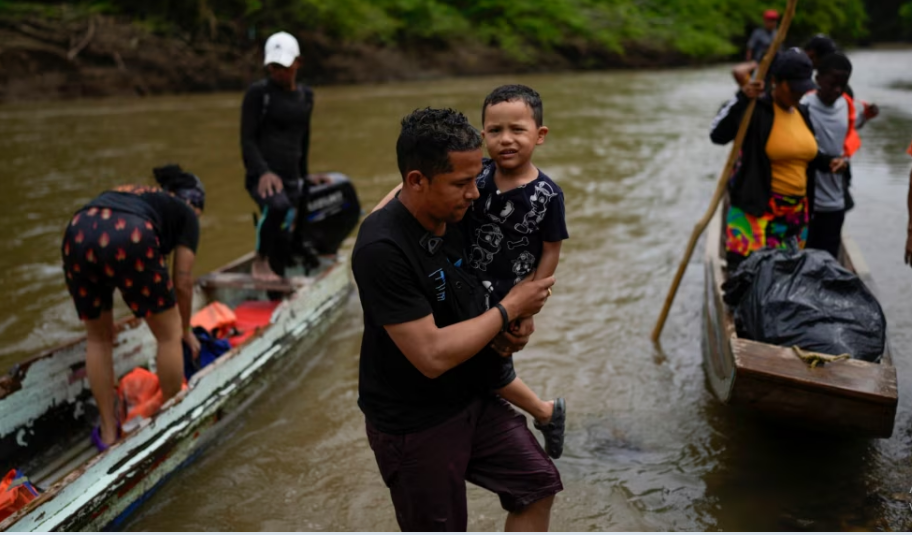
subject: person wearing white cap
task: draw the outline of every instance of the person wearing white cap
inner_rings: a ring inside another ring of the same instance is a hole
[[[288,213],[306,204],[308,180],[323,181],[322,176],[309,176],[308,171],[308,156],[310,136],[310,124],[314,101],[312,89],[295,81],[301,63],[299,44],[293,36],[285,32],[278,32],[268,38],[264,48],[264,65],[269,73],[266,78],[253,83],[246,92],[242,103],[241,132],[242,155],[246,171],[245,186],[262,211],[257,225],[256,256],[251,273],[255,278],[263,280],[278,280],[289,256],[291,229],[288,221],[294,221],[294,213]]]

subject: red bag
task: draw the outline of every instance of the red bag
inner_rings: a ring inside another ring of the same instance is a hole
[[[23,474],[16,469],[12,469],[6,475],[0,483],[0,522],[1,522],[25,506],[37,497],[39,493]]]

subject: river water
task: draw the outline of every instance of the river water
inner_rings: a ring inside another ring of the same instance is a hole
[[[734,89],[726,68],[496,77],[318,89],[311,157],[313,171],[336,170],[351,175],[367,208],[398,182],[394,146],[400,117],[418,106],[450,106],[464,111],[477,123],[484,94],[499,84],[519,81],[542,93],[550,135],[534,159],[565,191],[570,240],[564,246],[554,294],[539,318],[533,343],[515,359],[519,375],[543,397],[565,396],[568,404],[568,433],[564,457],[557,462],[566,488],[555,501],[552,528],[565,531],[622,530],[912,529],[912,434],[910,366],[912,271],[902,264],[910,158],[903,153],[912,135],[912,51],[866,51],[853,54],[855,94],[880,105],[883,114],[863,130],[865,146],[854,162],[856,207],[846,225],[870,263],[888,319],[900,385],[900,407],[892,439],[844,440],[781,429],[725,409],[707,391],[701,366],[700,337],[702,274],[698,252],[686,274],[659,349],[647,340],[692,227],[704,209],[728,150],[711,145],[707,133],[713,114]],[[152,166],[175,161],[202,177],[209,193],[196,274],[219,266],[253,248],[252,203],[243,189],[238,137],[239,94],[0,106],[0,155],[5,187],[0,199],[0,367],[81,333],[65,289],[59,261],[59,239],[70,214],[102,189],[125,182],[150,182]],[[366,440],[356,399],[361,310],[354,293],[342,318],[316,348],[302,354],[203,457],[170,480],[135,516],[127,528],[140,530],[396,530],[395,516]],[[504,515],[495,496],[474,487],[469,490],[470,530],[502,530]]]

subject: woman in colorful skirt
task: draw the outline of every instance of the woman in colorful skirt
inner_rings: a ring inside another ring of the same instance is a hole
[[[751,253],[764,247],[785,248],[791,241],[803,248],[807,237],[809,205],[813,203],[814,169],[838,172],[846,163],[841,159],[819,152],[807,109],[799,104],[801,97],[815,87],[812,81],[813,68],[810,59],[798,48],[779,53],[771,69],[773,85],[769,95],[763,95],[763,81],[748,82],[720,111],[712,125],[711,138],[714,143],[725,144],[735,139],[744,112],[753,98],[758,100],[745,137],[740,159],[729,182],[730,207],[726,216],[726,258],[729,270],[733,271]]]
[[[155,176],[161,187],[125,186],[103,193],[88,203],[73,216],[66,230],[62,245],[62,254],[67,286],[87,333],[86,365],[88,380],[100,414],[101,425],[93,431],[92,441],[101,452],[120,437],[120,428],[115,413],[115,402],[113,360],[114,323],[112,313],[114,288],[119,289],[124,300],[135,316],[144,318],[157,342],[157,370],[164,401],[180,392],[183,378],[183,339],[196,355],[200,345],[190,330],[189,322],[192,296],[192,270],[199,239],[199,217],[204,206],[205,192],[200,179],[175,165],[155,169]],[[169,275],[166,259],[173,252],[173,278]]]

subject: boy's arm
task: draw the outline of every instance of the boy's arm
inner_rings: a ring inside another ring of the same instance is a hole
[[[379,201],[377,205],[371,210],[371,214],[372,213],[382,208],[389,203],[392,199],[396,197],[398,193],[402,188],[402,183],[400,183],[383,198]]]
[[[534,274],[533,280],[539,280],[553,276],[559,261],[560,252],[562,241],[555,242],[543,242],[543,249],[541,258]]]

